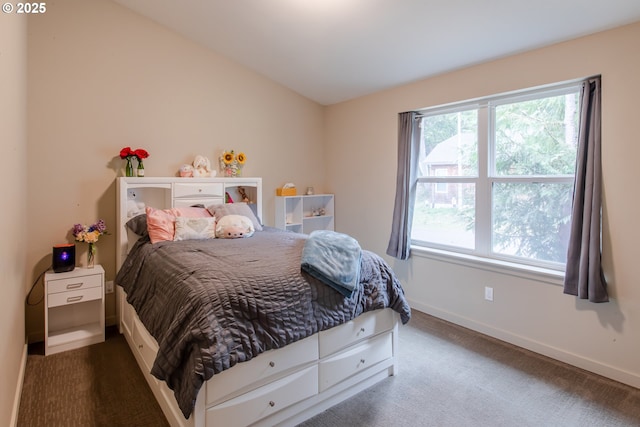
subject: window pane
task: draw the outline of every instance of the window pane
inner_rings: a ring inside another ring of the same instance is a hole
[[[493,183],[493,207],[492,212],[493,224],[492,237],[493,251],[502,254],[528,258],[541,261],[565,263],[570,225],[571,200],[572,196],[572,183]]]
[[[478,171],[477,138],[478,117],[477,110],[473,110],[432,116],[422,118],[422,130],[421,149],[419,163],[419,175],[423,177],[432,176],[477,176]]]
[[[475,248],[475,185],[470,183],[446,183],[447,193],[439,192],[441,183],[418,183],[413,218],[411,239],[420,241],[471,249]]]
[[[578,92],[570,94],[496,106],[495,111],[495,170],[497,175],[517,175],[521,176],[542,175],[570,175],[574,173],[575,165],[578,125]]]

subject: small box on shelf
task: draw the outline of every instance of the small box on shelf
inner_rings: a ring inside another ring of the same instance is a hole
[[[277,188],[276,191],[276,195],[279,196],[295,196],[297,195],[297,191],[295,187],[290,187],[286,188],[282,187],[283,188]]]

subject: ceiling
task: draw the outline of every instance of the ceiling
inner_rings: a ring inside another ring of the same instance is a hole
[[[632,0],[453,0],[113,0],[323,105],[329,105],[464,67],[604,30],[640,20],[640,1]]]

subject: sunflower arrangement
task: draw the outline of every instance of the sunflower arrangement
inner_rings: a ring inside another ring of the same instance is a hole
[[[241,176],[241,171],[246,161],[246,156],[243,152],[235,153],[233,149],[230,151],[224,151],[220,157],[219,161],[221,170],[223,176],[228,177],[237,177]]]

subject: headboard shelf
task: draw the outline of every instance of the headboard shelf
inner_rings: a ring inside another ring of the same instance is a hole
[[[258,217],[262,222],[262,177],[224,178],[215,177],[209,178],[151,177],[117,177],[117,231],[118,241],[116,247],[116,269],[119,269],[128,252],[130,236],[125,224],[129,219],[136,215],[144,212],[144,207],[148,206],[160,209],[201,204],[207,207],[213,204],[227,202],[226,193],[235,202],[243,201],[238,188],[243,187],[245,192],[251,203],[254,203]]]

